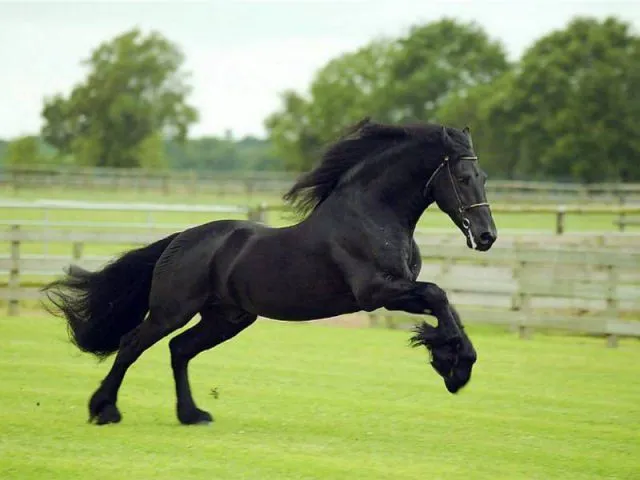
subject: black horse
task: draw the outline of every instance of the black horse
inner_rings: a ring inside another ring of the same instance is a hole
[[[248,221],[224,220],[198,225],[141,248],[127,252],[98,272],[88,272],[73,265],[62,278],[45,287],[52,312],[66,317],[72,341],[82,350],[103,358],[118,351],[111,369],[89,401],[90,420],[98,424],[117,423],[122,418],[116,406],[118,392],[128,368],[153,344],[190,321],[199,312],[199,323],[170,340],[171,363],[175,381],[178,419],[184,424],[211,423],[211,415],[195,406],[187,374],[188,362],[199,353],[224,342],[253,324],[258,316],[279,320],[302,321],[382,308],[437,317],[437,328],[423,321],[417,325],[411,343],[428,347],[432,365],[452,394],[468,383],[477,354],[445,292],[433,283],[416,281],[422,262],[413,235],[418,219],[434,200],[461,230],[469,247],[486,252],[498,236],[484,191],[486,176],[479,167],[468,129],[463,130],[430,124],[400,126],[377,124],[367,118],[348,130],[342,138],[328,148],[318,167],[302,176],[284,197],[305,216],[298,224],[276,229]]]

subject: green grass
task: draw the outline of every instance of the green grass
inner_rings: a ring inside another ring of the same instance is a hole
[[[121,425],[97,427],[86,424],[86,401],[108,367],[76,352],[66,340],[63,325],[49,317],[35,315],[0,319],[0,479],[29,479],[261,479],[626,479],[637,478],[640,449],[637,426],[640,419],[638,369],[640,350],[636,341],[624,341],[618,349],[607,349],[599,339],[539,335],[527,342],[493,329],[473,327],[469,329],[480,356],[471,384],[457,396],[449,395],[427,362],[426,352],[407,348],[407,332],[372,329],[346,329],[314,324],[259,322],[234,340],[198,357],[192,365],[192,382],[199,406],[212,410],[218,421],[209,427],[180,427],[173,413],[174,398],[166,339],[143,355],[125,381],[119,400],[124,419]],[[219,399],[208,394],[217,387]]]

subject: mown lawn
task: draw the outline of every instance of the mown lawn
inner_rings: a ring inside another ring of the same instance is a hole
[[[449,395],[427,362],[426,352],[407,348],[408,332],[373,329],[348,329],[316,324],[259,322],[234,340],[198,357],[191,368],[194,391],[201,407],[212,410],[218,421],[209,427],[180,427],[173,413],[174,397],[166,340],[149,350],[131,370],[119,397],[124,423],[101,428],[86,424],[86,401],[108,367],[72,349],[60,321],[38,313],[14,318],[0,318],[0,479],[228,479],[633,479],[640,470],[640,383],[638,379],[640,343],[625,340],[618,349],[605,348],[601,339],[538,335],[529,342],[491,328],[469,327],[480,356],[471,384],[457,396]],[[209,393],[214,389],[220,394],[217,399]]]

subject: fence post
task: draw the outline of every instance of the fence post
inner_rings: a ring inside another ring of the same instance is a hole
[[[254,191],[254,183],[252,178],[249,178],[245,180],[245,191],[248,198],[252,198]]]
[[[517,286],[517,291],[512,295],[511,302],[511,310],[517,311],[521,310],[523,301],[523,294],[521,285],[523,273],[525,266],[525,262],[516,260],[513,270],[512,276]]]
[[[608,282],[606,306],[608,314],[613,318],[617,318],[618,314],[617,288],[618,280],[618,273],[614,265],[610,264],[607,267],[607,276]],[[607,334],[607,347],[618,347],[618,337],[614,334]]]
[[[43,220],[45,224],[44,230],[45,236],[43,243],[44,254],[47,255],[49,254],[49,242],[46,238],[46,235],[47,237],[50,230],[49,229],[49,219],[50,221],[49,213],[49,209],[45,208],[43,210]]]
[[[189,185],[188,189],[191,193],[192,194],[197,194],[198,192],[198,179],[196,173],[193,169],[189,169]]]
[[[522,291],[520,293],[520,309],[522,313],[523,322],[520,322],[518,326],[519,336],[522,339],[531,339],[533,334],[532,330],[530,326],[526,325],[528,317],[530,313],[530,296],[526,292]]]
[[[625,214],[622,210],[619,214],[618,222],[619,230],[620,232],[624,232],[625,228]],[[622,207],[624,206],[624,197],[623,195],[620,191],[618,197],[619,201],[619,205]]]
[[[162,177],[162,193],[167,196],[170,192],[170,184],[169,186],[170,181],[169,174],[162,174],[161,179]]]
[[[254,208],[250,208],[248,212],[248,220],[253,221],[260,223],[267,224],[266,216],[267,210],[267,206],[265,203],[261,203],[261,204]]]
[[[556,218],[556,234],[560,235],[564,233],[565,229],[565,217],[566,209],[564,205],[560,205],[557,207]]]
[[[82,257],[83,252],[84,244],[83,242],[73,242],[72,247],[72,258],[75,260],[80,260]]]
[[[513,269],[513,277],[517,285],[517,290],[512,297],[512,301],[511,310],[520,312],[520,318],[524,320],[519,322],[514,321],[511,325],[512,331],[518,331],[520,338],[526,339],[530,339],[532,335],[531,329],[526,323],[530,308],[530,297],[523,286],[523,282],[526,275],[525,271],[527,267],[527,262],[518,258],[518,244],[514,245],[516,257]]]
[[[18,233],[20,229],[19,225],[11,225],[11,232],[15,235],[10,242],[10,250],[11,266],[9,274],[8,289],[9,296],[8,303],[8,316],[17,316],[19,313],[19,304],[20,268],[20,242]]]

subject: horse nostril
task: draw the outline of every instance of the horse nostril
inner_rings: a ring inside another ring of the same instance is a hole
[[[480,242],[483,244],[491,244],[495,241],[495,237],[492,233],[487,231],[488,232],[483,232],[480,236]]]

